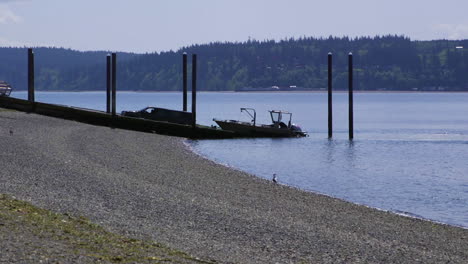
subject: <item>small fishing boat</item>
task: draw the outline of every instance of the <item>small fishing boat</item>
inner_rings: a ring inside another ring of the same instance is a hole
[[[0,96],[10,96],[12,89],[11,84],[10,86],[7,82],[3,81],[0,80]]]
[[[234,120],[224,120],[212,119],[224,130],[232,131],[242,136],[251,137],[302,137],[307,136],[307,133],[302,131],[302,129],[297,125],[292,123],[292,113],[278,110],[273,110],[267,111],[270,113],[272,124],[268,125],[264,124],[256,124],[256,111],[252,108],[241,108],[240,111],[246,113],[253,119],[249,122]],[[286,125],[283,121],[283,117],[285,120],[289,118]]]

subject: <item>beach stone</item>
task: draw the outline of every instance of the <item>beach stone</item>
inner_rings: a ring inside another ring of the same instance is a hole
[[[227,263],[468,263],[468,230],[460,228],[402,216],[358,205],[323,195],[311,193],[261,179],[249,174],[217,164],[191,152],[182,138],[102,127],[37,115],[13,111],[0,111],[0,193],[9,194],[43,208],[76,216],[83,216],[111,231],[137,238],[153,240],[184,251],[204,259]],[[26,242],[16,239],[9,254],[15,257],[14,250]],[[9,257],[0,256],[0,260],[10,260]]]

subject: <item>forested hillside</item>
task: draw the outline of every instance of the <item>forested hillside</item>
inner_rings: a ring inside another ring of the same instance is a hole
[[[380,36],[376,37],[348,38],[310,38],[290,39],[279,41],[249,41],[241,43],[214,43],[185,47],[175,51],[139,55],[118,53],[118,89],[127,90],[169,91],[182,89],[182,53],[187,52],[191,62],[191,54],[198,53],[198,89],[214,91],[277,86],[282,87],[297,86],[317,89],[327,87],[327,52],[333,52],[334,73],[334,88],[343,90],[347,85],[347,54],[353,51],[355,70],[355,89],[367,90],[468,90],[468,55],[464,55],[468,47],[468,40],[456,41],[441,40],[427,41],[414,41],[402,36]],[[43,90],[105,90],[105,56],[108,52],[75,52],[70,50],[41,48],[35,49],[36,59],[36,88]],[[26,49],[0,48],[0,78],[11,83],[15,87],[24,88],[26,81]]]
[[[33,48],[35,56],[35,71],[36,85],[37,89],[46,90],[78,90],[71,85],[74,83],[81,83],[90,76],[84,76],[92,69],[105,67],[107,51],[99,51],[83,52],[60,48],[49,48],[42,47],[38,48]],[[17,90],[24,90],[27,86],[27,48],[12,48],[0,47],[0,79],[8,82]],[[121,60],[128,60],[139,55],[129,53],[120,53]]]

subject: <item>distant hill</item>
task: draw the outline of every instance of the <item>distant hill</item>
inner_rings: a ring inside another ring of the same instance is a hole
[[[107,51],[96,51],[84,52],[61,48],[52,48],[40,47],[38,48],[33,48],[35,56],[35,66],[36,88],[43,90],[68,90],[73,89],[72,84],[67,82],[72,81],[80,83],[80,79],[85,72],[90,68],[105,67]],[[0,47],[0,80],[8,81],[16,90],[23,90],[27,88],[27,48],[16,48]],[[127,53],[120,53],[119,58],[124,61],[138,56],[137,54]]]
[[[173,91],[182,89],[182,52],[188,52],[190,61],[192,53],[198,53],[198,86],[200,90],[215,91],[242,89],[247,88],[286,87],[293,86],[319,89],[327,86],[327,52],[333,52],[334,68],[333,76],[335,89],[344,89],[347,85],[347,57],[349,52],[353,52],[355,69],[355,88],[361,90],[437,90],[468,91],[468,40],[452,41],[444,40],[422,41],[414,41],[402,36],[377,36],[373,37],[350,38],[344,37],[287,39],[279,41],[250,41],[239,43],[214,43],[185,47],[175,51],[147,54],[118,53],[118,89],[127,90],[158,91]],[[105,90],[105,57],[108,52],[79,52],[70,50],[50,48],[35,49],[37,67],[36,88],[42,90]],[[17,88],[26,87],[26,49],[0,48],[0,79],[7,81]]]

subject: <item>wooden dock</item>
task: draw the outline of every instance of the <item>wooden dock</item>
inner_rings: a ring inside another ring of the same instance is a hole
[[[152,133],[196,139],[222,139],[239,137],[235,133],[206,126],[199,125],[193,126],[160,121],[155,121],[146,119],[129,117],[118,115],[113,116],[106,112],[75,107],[37,102],[33,102],[26,100],[8,97],[0,97],[0,107],[32,113],[66,119],[96,125]]]

